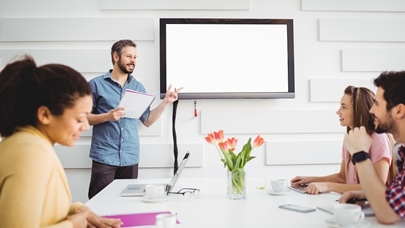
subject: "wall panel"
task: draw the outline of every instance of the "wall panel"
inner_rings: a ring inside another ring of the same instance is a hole
[[[325,18],[323,19],[319,19],[319,29],[320,35],[319,37],[320,41],[374,41],[397,42],[405,42],[405,20],[395,19],[354,19],[347,18],[343,19]]]
[[[0,58],[4,59],[4,64],[6,64],[16,57],[23,56],[21,55],[27,54],[31,55],[36,61],[37,65],[41,65],[49,63],[58,63],[70,66],[71,67],[82,73],[86,73],[99,72],[100,75],[106,72],[111,64],[110,49],[59,49],[61,50],[53,49],[26,49],[22,50],[10,49],[6,50],[2,49],[4,50],[0,50]]]
[[[124,17],[118,18],[0,18],[0,41],[114,41],[126,38],[137,40],[154,40],[154,18],[148,18]],[[130,21],[131,29],[123,29],[122,26],[127,26]]]
[[[154,0],[150,1],[136,0],[99,0],[99,4],[100,10],[250,10],[250,0],[203,0],[205,1],[197,0],[173,0],[169,1],[165,0]]]
[[[205,110],[201,111],[201,134],[205,134],[222,129],[226,129],[226,134],[274,134],[297,133],[334,133],[343,132],[343,128],[337,123],[336,118],[335,110],[263,110],[258,109],[254,110],[226,110],[221,111],[213,110]]]
[[[405,66],[404,62],[405,58],[405,49],[343,49],[342,52],[342,71],[370,71],[374,72],[391,71],[398,71],[405,70]],[[390,62],[385,60],[390,59]]]
[[[169,168],[173,167],[174,158],[173,157],[173,145],[169,144],[141,144],[140,162],[139,165],[140,168]],[[91,168],[91,160],[89,156],[90,147],[89,143],[84,145],[76,145],[73,147],[67,147],[59,145],[55,145],[56,152],[64,168]],[[190,158],[186,166],[187,167],[203,167],[203,144],[183,143],[179,143],[178,146],[179,154],[178,158],[179,164],[187,151],[190,151]]]
[[[292,165],[315,164],[339,164],[341,160],[342,141],[337,141],[286,141],[266,142],[266,165]],[[342,139],[343,141],[343,133],[342,135]]]
[[[349,0],[302,0],[302,10],[313,11],[351,11],[388,12],[405,12],[405,1],[401,0],[355,0],[357,1]]]
[[[361,87],[366,87],[374,91],[375,91],[375,86],[373,86],[373,79],[310,79],[310,102],[340,102],[342,96],[345,88],[350,85]]]

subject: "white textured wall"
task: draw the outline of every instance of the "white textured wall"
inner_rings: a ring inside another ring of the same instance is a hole
[[[225,171],[213,146],[207,144],[203,138],[206,133],[222,129],[230,136],[237,136],[242,143],[259,133],[265,138],[266,144],[252,153],[258,157],[245,166],[249,176],[276,177],[283,172],[283,176],[306,175],[321,175],[337,171],[344,128],[340,127],[335,113],[343,90],[347,85],[366,86],[374,90],[371,80],[384,70],[405,70],[403,62],[405,55],[405,1],[389,0],[350,1],[343,0],[174,0],[169,3],[165,0],[146,1],[142,0],[72,0],[68,1],[52,0],[0,0],[0,69],[15,56],[26,53],[33,55],[39,64],[54,62],[70,65],[80,71],[88,79],[104,73],[111,67],[109,49],[116,40],[126,38],[135,40],[138,45],[138,63],[134,74],[145,86],[148,92],[159,96],[159,48],[158,19],[174,17],[229,18],[253,18],[294,19],[295,71],[296,99],[258,100],[197,100],[199,116],[193,117],[194,101],[179,101],[176,124],[180,155],[190,150],[191,160],[184,172],[185,177],[208,177],[225,176]],[[142,147],[140,178],[170,177],[172,173],[171,107],[166,110],[158,122],[149,129],[144,127],[140,129]],[[92,134],[88,132],[79,141],[75,147],[67,148],[56,145],[56,150],[66,170],[74,200],[86,201],[91,162],[87,155]],[[159,104],[156,100],[153,107]]]

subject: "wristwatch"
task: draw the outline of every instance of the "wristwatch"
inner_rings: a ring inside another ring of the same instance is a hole
[[[370,158],[369,154],[368,153],[364,151],[359,151],[361,152],[357,152],[352,155],[352,159],[351,159],[354,166],[357,163],[364,161]]]

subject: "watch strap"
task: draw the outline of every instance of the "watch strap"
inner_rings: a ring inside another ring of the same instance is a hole
[[[364,161],[370,158],[370,157],[368,153],[364,151],[359,151],[361,152],[354,153],[352,156],[352,159],[351,159],[354,166],[357,162],[358,163]]]

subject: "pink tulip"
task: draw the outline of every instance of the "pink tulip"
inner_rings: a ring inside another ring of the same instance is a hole
[[[216,143],[215,136],[211,133],[206,136],[208,137],[205,137],[206,141],[211,144],[215,144]]]
[[[223,130],[219,130],[218,132],[213,132],[213,136],[214,135],[216,140],[219,142],[223,142],[224,135]]]
[[[253,145],[255,146],[253,147],[259,147],[264,143],[264,139],[258,135],[254,141]]]
[[[238,140],[234,137],[230,138],[227,140],[228,145],[232,151],[234,151],[236,147],[237,143]]]
[[[227,141],[223,142],[219,142],[218,145],[222,152],[227,153],[229,152],[229,146]]]

